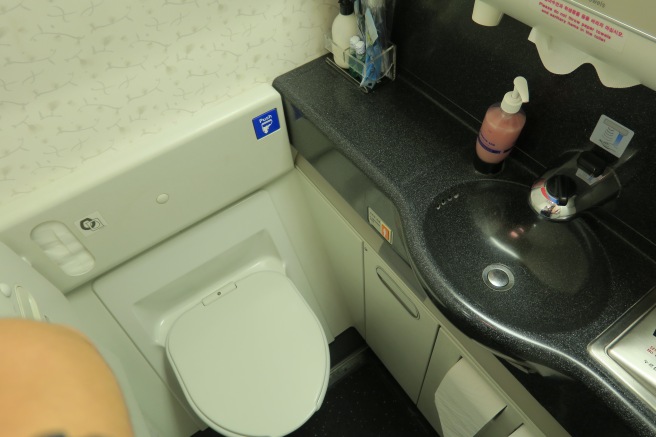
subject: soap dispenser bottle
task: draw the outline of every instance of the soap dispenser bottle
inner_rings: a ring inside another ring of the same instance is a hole
[[[520,76],[514,79],[514,90],[506,93],[502,102],[493,104],[486,112],[476,143],[476,156],[474,160],[474,168],[482,174],[491,174],[499,172],[502,167],[502,162],[509,154],[526,122],[526,116],[521,108],[522,104],[529,101],[528,85],[526,79]]]
[[[354,5],[353,0],[339,0],[339,7],[340,11],[334,20],[332,26],[332,43],[333,59],[338,66],[345,69],[349,69],[348,59],[345,54],[349,49],[351,36],[359,36],[357,18],[354,12]]]

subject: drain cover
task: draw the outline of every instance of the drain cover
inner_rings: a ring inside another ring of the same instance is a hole
[[[512,271],[506,266],[502,264],[490,264],[483,270],[482,275],[483,282],[491,289],[497,291],[505,291],[510,289],[514,286],[515,280]]]

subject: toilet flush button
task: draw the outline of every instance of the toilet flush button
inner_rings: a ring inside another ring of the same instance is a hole
[[[165,193],[161,193],[163,194],[158,195],[156,199],[156,202],[160,204],[164,204],[168,202],[169,199],[169,195]]]

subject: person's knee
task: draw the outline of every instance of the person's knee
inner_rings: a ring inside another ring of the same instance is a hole
[[[15,427],[17,436],[26,433],[36,434],[46,431],[68,432],[77,435],[96,434],[121,435],[131,435],[129,420],[121,392],[111,370],[89,339],[83,334],[67,326],[17,319],[0,319],[0,343],[5,351],[0,356],[0,384],[3,388],[0,392],[0,412],[18,412],[0,420]]]
[[[11,344],[19,347],[19,350],[28,349],[32,347],[39,348],[56,348],[62,342],[72,345],[76,345],[83,348],[89,347],[94,348],[91,342],[85,335],[71,327],[63,325],[42,322],[24,319],[0,319],[0,338],[4,344]]]

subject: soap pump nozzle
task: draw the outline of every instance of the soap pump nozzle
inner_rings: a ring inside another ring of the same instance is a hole
[[[513,80],[514,87],[513,91],[510,91],[505,94],[501,104],[501,109],[508,114],[513,114],[519,111],[523,103],[527,103],[529,100],[529,94],[527,81],[524,77],[518,76]]]

